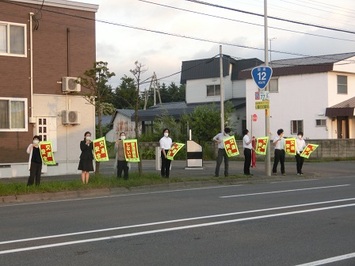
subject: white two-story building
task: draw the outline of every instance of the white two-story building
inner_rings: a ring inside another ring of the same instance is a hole
[[[273,75],[269,85],[270,117],[270,137],[276,136],[276,131],[280,128],[284,129],[286,136],[296,136],[298,131],[303,131],[305,137],[312,139],[320,139],[355,138],[355,120],[354,116],[355,98],[355,53],[346,53],[273,61],[270,65],[273,70]],[[250,69],[240,72],[239,78],[246,80],[246,116],[251,118],[247,120],[247,127],[253,130],[252,134],[256,136],[262,136],[266,135],[265,128],[265,110],[255,109],[255,93],[258,92],[258,88],[252,79]],[[252,122],[251,115],[256,114],[258,118],[256,122]]]

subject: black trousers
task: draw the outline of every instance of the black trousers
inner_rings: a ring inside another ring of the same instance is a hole
[[[39,163],[31,162],[30,169],[30,175],[28,179],[27,186],[33,185],[35,181],[35,185],[40,185],[41,171],[42,167],[42,163]]]
[[[297,174],[302,174],[302,169],[304,161],[304,157],[301,157],[300,154],[297,154],[295,155],[296,161]]]
[[[216,162],[215,175],[215,176],[219,176],[220,166],[223,160],[224,160],[224,175],[227,176],[228,176],[229,166],[229,159],[225,150],[226,149],[218,149],[218,153]]]
[[[161,176],[164,177],[169,178],[170,172],[170,170],[171,160],[170,160],[166,158],[165,157],[163,152],[161,152]],[[168,150],[165,150],[166,154],[168,153]]]
[[[277,167],[279,162],[280,162],[281,168],[281,173],[284,174],[285,172],[285,150],[275,149],[274,154],[274,160],[272,172],[275,173],[277,173]]]
[[[249,175],[250,175],[251,157],[252,159],[251,153],[252,155],[252,150],[247,148],[244,148],[244,154],[245,158],[244,165],[244,174]]]
[[[124,179],[128,179],[128,170],[129,172],[128,162],[126,161],[122,161],[118,160],[117,163],[117,178],[121,178],[122,176],[122,171],[124,174]]]

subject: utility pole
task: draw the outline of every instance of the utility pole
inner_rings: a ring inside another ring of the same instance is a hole
[[[268,66],[268,60],[269,62],[268,55],[268,30],[267,9],[267,0],[264,0],[264,45],[265,45],[264,49],[264,53],[265,59],[264,58],[265,66]],[[265,162],[265,171],[267,176],[271,176],[271,165],[270,160],[271,162],[270,148],[271,142],[270,139],[267,148]],[[265,136],[271,137],[270,136],[270,98],[269,101],[269,108],[265,110]],[[269,92],[269,85],[264,89]]]
[[[144,110],[146,110],[147,104],[149,98],[149,94],[150,94],[152,90],[153,92],[154,101],[153,105],[156,105],[156,93],[158,96],[160,105],[162,103],[159,88],[159,84],[157,78],[156,73],[154,72],[152,77],[148,91],[149,92],[145,91],[145,95],[144,100],[145,98]]]
[[[224,88],[223,71],[223,58],[222,49],[222,45],[220,45],[219,53],[220,57],[219,61],[220,65],[220,105],[221,123],[221,132],[225,131],[224,130],[224,97]]]

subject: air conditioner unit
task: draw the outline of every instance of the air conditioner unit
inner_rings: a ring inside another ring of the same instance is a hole
[[[80,78],[74,77],[62,77],[62,91],[65,92],[79,92],[81,91]]]
[[[74,125],[79,124],[79,115],[78,111],[74,111],[64,110],[62,112],[62,124],[65,125]]]

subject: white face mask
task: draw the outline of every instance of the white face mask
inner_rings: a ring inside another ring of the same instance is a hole
[[[169,133],[164,133],[164,136],[167,137],[169,136]]]
[[[84,138],[88,141],[91,140],[91,136],[87,136]]]
[[[126,138],[126,136],[120,136],[121,140],[125,140]]]
[[[39,142],[39,140],[35,139],[33,140],[33,144],[37,145]]]

